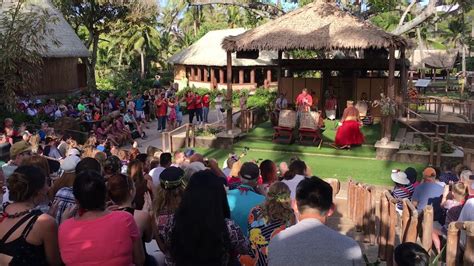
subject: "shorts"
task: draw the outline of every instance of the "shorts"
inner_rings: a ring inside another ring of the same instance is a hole
[[[145,119],[145,116],[144,111],[136,111],[135,116],[137,119]]]

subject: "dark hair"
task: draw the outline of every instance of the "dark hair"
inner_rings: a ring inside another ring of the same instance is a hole
[[[81,159],[78,163],[75,168],[75,173],[78,174],[83,171],[87,170],[91,170],[96,171],[100,173],[102,171],[101,166],[98,160],[94,158],[88,157]]]
[[[170,165],[172,161],[172,157],[171,153],[165,152],[160,155],[160,165],[162,166],[166,166]]]
[[[276,177],[275,179],[270,179],[272,178],[270,175],[274,169],[274,164],[276,168],[276,166],[274,162],[270,160],[265,160],[261,162],[259,167],[261,176],[262,176],[263,182],[267,184],[276,181]]]
[[[112,174],[119,173],[121,168],[121,163],[120,159],[116,156],[111,156],[106,159],[106,160],[103,167],[106,174]]]
[[[87,210],[105,210],[106,188],[105,181],[103,177],[99,172],[91,170],[86,170],[81,172],[77,175],[73,185],[73,194],[75,198],[78,202],[81,208]]]
[[[284,179],[289,180],[293,179],[295,175],[299,174],[300,175],[305,175],[305,173],[307,169],[305,162],[298,159],[293,161],[292,161],[289,167],[289,169],[287,173],[285,175]]]
[[[133,187],[133,182],[131,178],[130,177],[123,174],[114,174],[108,178],[107,183],[107,189],[108,195],[112,201],[116,204],[122,204],[127,200],[130,195],[129,192]]]
[[[146,164],[147,163],[148,155],[144,153],[141,153],[137,155],[135,159],[139,160],[140,161],[144,164]]]
[[[404,171],[411,184],[414,184],[417,180],[417,173],[416,169],[413,168],[413,167],[409,167],[404,170],[406,171]]]
[[[410,242],[406,242],[397,246],[394,251],[394,259],[397,265],[410,266],[425,266],[429,265],[429,255],[424,248],[419,245],[415,243]]]
[[[24,165],[17,168],[7,180],[7,186],[9,190],[9,200],[16,202],[22,202],[30,200],[32,197],[36,196],[39,191],[45,186],[46,178],[43,171],[37,167],[28,165]]]
[[[326,182],[318,177],[314,176],[310,178],[306,178],[300,182],[297,186],[296,191],[296,198],[298,210],[301,214],[306,208],[316,209],[323,213],[324,213],[330,209],[333,203],[333,196],[332,187]]]
[[[225,219],[230,219],[230,211],[227,200],[226,192],[218,177],[209,170],[205,170],[195,173],[191,178],[178,208],[176,211],[174,218],[175,225],[171,234],[171,254],[178,265],[222,265],[223,260],[229,255],[230,247],[230,238]]]
[[[436,174],[434,178],[438,180],[439,180],[441,173],[442,172],[440,167],[433,167],[435,166],[431,167],[434,169]]]

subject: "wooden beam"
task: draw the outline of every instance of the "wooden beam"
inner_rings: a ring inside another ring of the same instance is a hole
[[[229,51],[227,51],[227,67],[226,65],[227,73],[227,95],[226,100],[229,105],[229,109],[227,111],[227,116],[226,127],[227,131],[231,131],[232,129],[232,122],[233,124],[232,117],[232,93],[233,95],[232,88],[232,53]]]
[[[197,81],[201,82],[202,80],[202,71],[200,67],[195,68],[197,69]]]
[[[208,69],[207,67],[204,67],[203,80],[204,82],[208,82],[208,78],[209,74]]]
[[[271,69],[267,69],[266,74],[267,77],[265,78],[268,80],[269,84],[272,80],[271,81],[272,75],[272,71]]]
[[[224,82],[224,71],[223,69],[219,69],[219,83],[223,84]]]
[[[250,72],[250,83],[253,84],[255,83],[255,68],[252,68]]]
[[[244,69],[240,69],[239,72],[239,84],[244,84]]]
[[[278,60],[277,77],[277,89],[279,92],[281,88],[280,83],[281,85],[281,80],[282,64],[281,66],[282,58],[282,51],[279,50],[278,53]]]
[[[189,80],[191,81],[195,81],[195,71],[194,66],[191,66],[191,75]]]
[[[396,60],[395,57],[395,47],[391,46],[389,50],[389,74],[388,78],[387,97],[388,97],[393,100],[395,99],[395,76],[394,76]],[[391,137],[392,123],[393,117],[390,115],[383,118],[383,137],[391,141]]]
[[[210,75],[211,89],[215,89],[215,86],[214,85],[218,82],[214,82],[216,81],[215,78],[215,69],[211,67],[210,70]]]
[[[283,68],[299,70],[328,70],[332,71],[343,70],[359,70],[363,69],[368,70],[389,70],[389,60],[385,59],[281,59],[281,67]],[[400,71],[402,64],[402,59],[395,60],[395,69]]]
[[[407,91],[408,87],[407,72],[406,62],[405,47],[401,47],[400,52],[400,56],[401,66],[400,73],[401,85],[403,97],[404,99],[406,98],[408,94]]]

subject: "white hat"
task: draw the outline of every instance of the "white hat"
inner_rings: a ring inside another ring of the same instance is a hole
[[[61,169],[65,172],[74,172],[76,166],[81,159],[78,156],[72,155],[65,158],[65,159],[61,161],[60,166]]]
[[[392,170],[391,177],[391,178],[394,182],[402,185],[406,185],[410,184],[410,183],[409,179],[408,179],[406,174],[402,171],[398,170]]]
[[[79,150],[75,148],[72,148],[68,150],[67,155],[68,156],[72,156],[72,155],[76,156],[80,156],[80,152]]]

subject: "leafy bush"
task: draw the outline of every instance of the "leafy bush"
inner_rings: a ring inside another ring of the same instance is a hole
[[[195,136],[214,136],[223,131],[225,129],[221,127],[215,127],[217,128],[212,127],[208,127],[207,130],[203,128],[198,128],[195,132]]]

